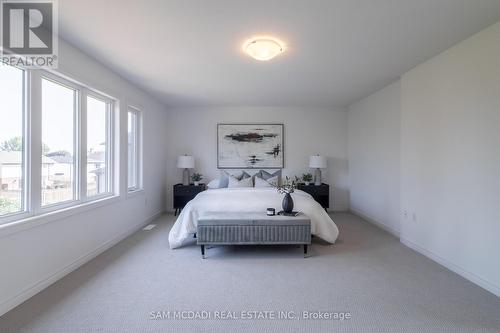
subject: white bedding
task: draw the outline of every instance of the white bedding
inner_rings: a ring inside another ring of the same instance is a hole
[[[187,239],[191,239],[196,230],[198,218],[205,213],[224,212],[261,212],[265,214],[267,208],[273,207],[279,210],[284,196],[280,194],[273,188],[223,188],[221,189],[212,189],[200,193],[191,201],[187,204],[178,217],[169,234],[169,244],[171,249],[181,247]],[[322,207],[308,194],[297,189],[292,195],[294,203],[294,211],[299,211],[307,215],[311,220],[311,228],[312,234],[317,236],[330,243],[334,243],[338,236],[338,228]]]

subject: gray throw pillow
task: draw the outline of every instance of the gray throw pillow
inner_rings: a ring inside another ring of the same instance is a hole
[[[267,180],[273,177],[277,176],[278,178],[278,183],[281,184],[282,170],[280,169],[272,173],[270,173],[264,170],[260,170],[258,174],[261,179]]]
[[[232,176],[229,177],[228,188],[253,187],[253,180],[251,177],[243,178],[240,180]]]
[[[244,170],[242,173],[242,176],[240,180],[248,178],[252,178],[252,176],[246,172]]]
[[[271,178],[276,177],[278,178],[278,185],[281,185],[282,181],[281,182],[282,174],[282,169],[279,169],[272,173],[268,172],[264,170],[261,170],[254,176],[258,177],[263,178],[261,179],[267,180]]]
[[[219,188],[227,188],[229,184],[229,177],[231,176],[237,179],[238,180],[246,179],[251,177],[249,174],[244,171],[240,171],[235,173],[236,174],[231,174],[225,170],[221,170],[221,176],[220,181]]]

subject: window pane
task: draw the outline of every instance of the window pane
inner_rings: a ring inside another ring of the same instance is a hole
[[[87,98],[87,196],[92,196],[104,193],[109,192],[108,179],[108,144],[107,134],[109,113],[107,103],[89,96]]]
[[[137,134],[137,113],[129,111],[128,114],[128,189],[136,189],[138,186],[138,171],[138,159]]]
[[[23,128],[23,80],[24,72],[17,68],[5,65],[0,65],[0,216],[24,210],[24,151]]]
[[[75,116],[76,110],[75,106],[76,96],[76,91],[46,79],[42,79],[42,193],[41,202],[42,206],[53,204],[75,199],[74,189],[75,185],[74,177],[75,157]]]

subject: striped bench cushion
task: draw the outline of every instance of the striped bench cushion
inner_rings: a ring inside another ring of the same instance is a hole
[[[221,214],[217,215],[203,216],[198,220],[197,235],[197,244],[219,244],[223,245],[238,244],[311,244],[311,223],[309,218],[304,215],[300,215],[296,217],[288,217],[280,216],[268,217],[262,214],[248,214],[241,213],[237,214]]]

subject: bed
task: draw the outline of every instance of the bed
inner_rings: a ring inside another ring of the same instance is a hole
[[[220,213],[229,212],[233,213],[244,212],[265,212],[268,207],[280,208],[284,196],[280,194],[273,188],[222,188],[220,189],[211,189],[200,193],[186,205],[178,217],[169,234],[169,247],[173,249],[183,246],[188,240],[192,239],[192,235],[196,232],[198,219],[204,214],[209,213]],[[338,236],[338,228],[330,217],[321,206],[308,194],[297,189],[292,195],[294,203],[294,210],[299,211],[307,215],[311,220],[311,233],[327,242],[334,244]]]

